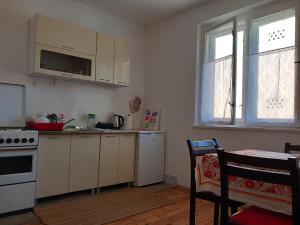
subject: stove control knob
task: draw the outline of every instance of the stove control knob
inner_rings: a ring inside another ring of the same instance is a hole
[[[11,138],[7,138],[6,141],[7,144],[11,144],[12,143],[12,139]]]
[[[4,139],[2,138],[0,138],[0,144],[3,144],[4,143]]]
[[[29,142],[32,143],[36,140],[33,138],[29,138]]]
[[[20,139],[19,138],[15,138],[14,140],[14,144],[15,142],[16,144],[20,142]]]
[[[27,139],[26,138],[22,138],[21,142],[22,140],[22,143],[26,143],[27,141]]]

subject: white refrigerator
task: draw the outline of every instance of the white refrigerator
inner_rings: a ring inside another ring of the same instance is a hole
[[[165,157],[165,131],[141,131],[138,135],[137,145],[136,160],[135,182],[135,186],[143,186],[158,183],[164,181]]]

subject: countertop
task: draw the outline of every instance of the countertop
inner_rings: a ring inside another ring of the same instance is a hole
[[[112,133],[116,134],[129,133],[141,134],[152,133],[164,133],[165,131],[160,130],[156,131],[140,130],[119,130],[101,129],[91,129],[87,130],[83,129],[84,130],[72,130],[54,131],[39,131],[39,134],[42,135],[61,135],[80,134],[108,134]]]

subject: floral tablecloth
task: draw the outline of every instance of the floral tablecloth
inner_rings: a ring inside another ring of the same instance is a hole
[[[267,183],[259,181],[249,180],[232,176],[230,176],[229,179],[230,190],[229,195],[231,199],[247,203],[259,207],[289,214],[291,214],[291,188],[287,186]],[[195,171],[197,191],[211,191],[220,196],[220,168],[217,154],[208,154],[203,156],[197,157],[197,165]],[[273,152],[257,150],[241,150],[234,153],[239,154],[281,159],[286,159],[291,155],[284,153]]]

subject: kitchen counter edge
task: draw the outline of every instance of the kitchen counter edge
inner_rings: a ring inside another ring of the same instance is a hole
[[[79,131],[39,131],[39,135],[62,135],[87,134],[104,134],[113,133],[117,134],[128,133],[140,134],[149,133],[162,133],[166,132],[161,130],[155,131],[135,130],[99,130],[83,131],[77,130]]]

